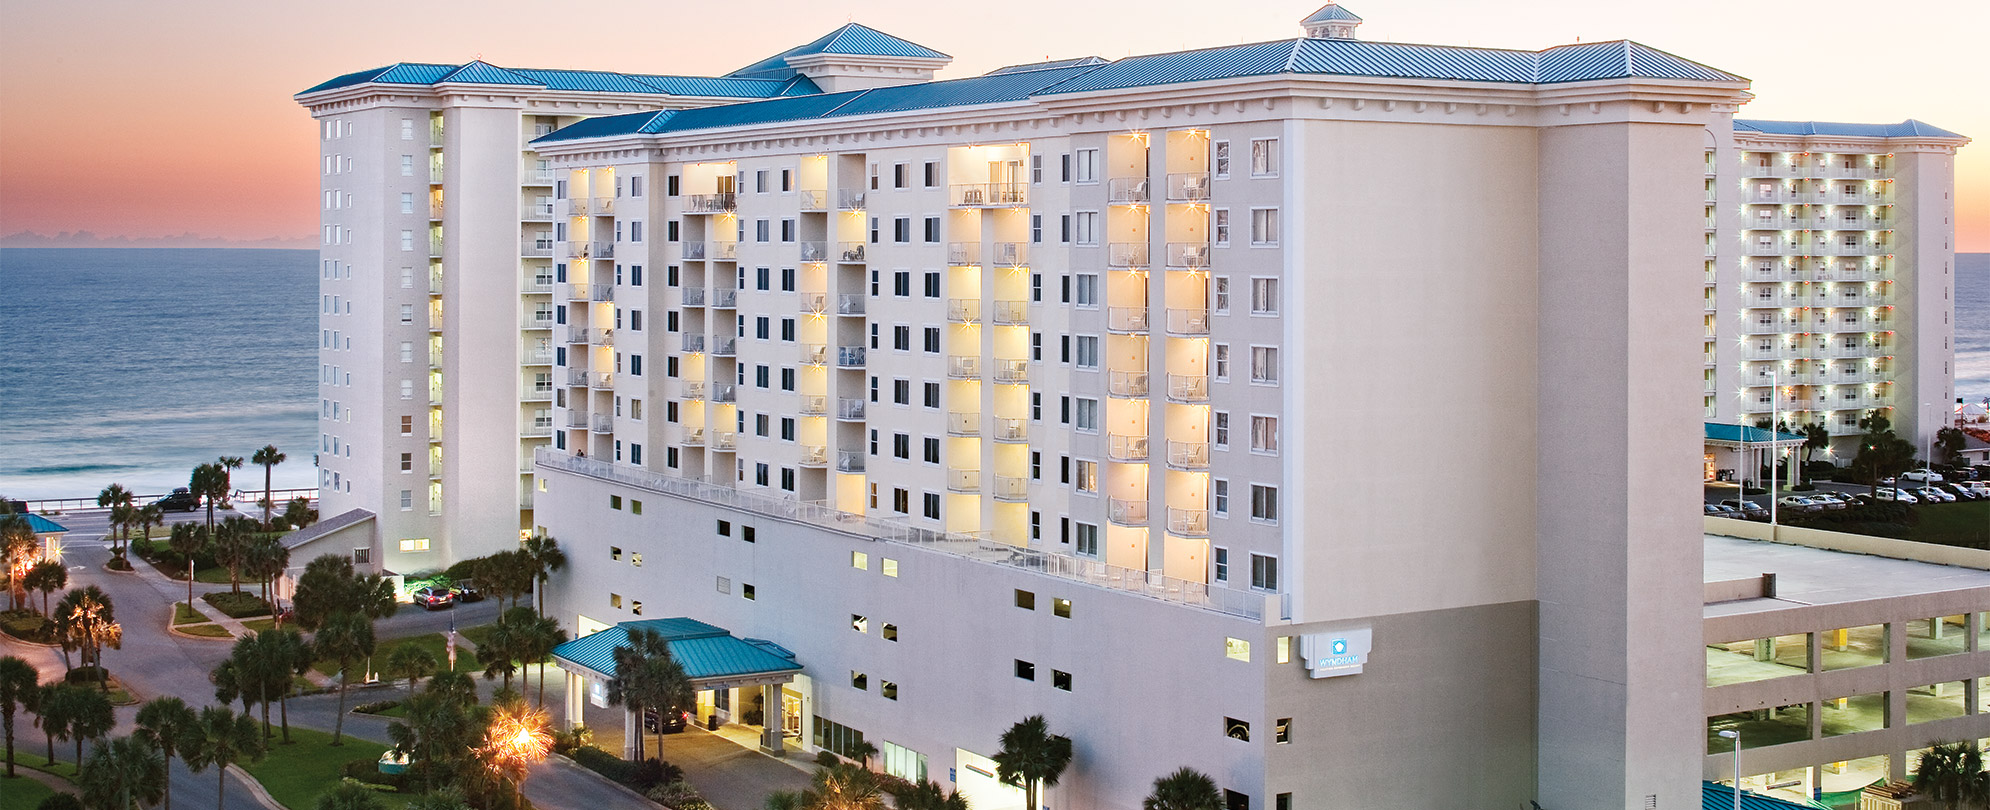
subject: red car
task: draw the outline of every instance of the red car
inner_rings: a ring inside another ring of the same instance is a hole
[[[449,587],[430,586],[418,589],[411,594],[412,600],[415,604],[429,610],[451,607],[455,601],[455,596]]]

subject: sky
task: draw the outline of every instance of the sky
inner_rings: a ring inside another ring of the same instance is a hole
[[[348,0],[335,4],[231,0],[0,0],[0,233],[80,231],[132,239],[190,234],[232,240],[311,239],[318,221],[315,128],[292,94],[332,76],[401,61],[464,62],[477,57],[501,65],[709,75],[727,72],[854,20],[955,56],[942,78],[977,75],[1000,65],[1085,55],[1111,57],[1293,37],[1320,0],[1222,2],[1018,0],[951,4],[927,0],[707,3],[607,0],[561,5],[534,0]],[[1895,122],[1911,117],[1979,139],[1957,161],[1958,250],[1990,253],[1990,72],[1990,5],[1977,0],[1771,2],[1558,0],[1500,4],[1459,0],[1352,0],[1346,7],[1364,17],[1363,39],[1533,49],[1580,41],[1633,39],[1752,79],[1756,97],[1740,114],[1751,118]]]

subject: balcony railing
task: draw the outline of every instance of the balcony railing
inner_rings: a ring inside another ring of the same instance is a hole
[[[1028,382],[1028,361],[1017,359],[996,359],[994,363],[994,378],[997,383],[1006,384],[1024,384]]]
[[[589,301],[589,289],[587,283],[578,283],[570,282],[561,285],[563,297],[570,301]]]
[[[679,444],[686,446],[704,446],[706,442],[706,434],[704,428],[690,427],[686,427],[683,431]]]
[[[685,197],[685,212],[695,214],[724,213],[734,211],[737,203],[734,193],[716,193],[689,195]]]
[[[709,256],[712,260],[727,261],[736,260],[739,242],[735,241],[720,241],[712,243]]]
[[[1210,328],[1208,310],[1204,308],[1169,308],[1167,312],[1168,324],[1167,332],[1172,335],[1185,336],[1207,336]]]
[[[1169,242],[1167,246],[1167,265],[1171,267],[1192,268],[1206,268],[1210,266],[1209,245],[1201,242]]]
[[[1004,242],[993,244],[993,265],[999,267],[1020,267],[1027,265],[1027,244],[1019,242]]]
[[[1148,331],[1149,327],[1147,307],[1108,307],[1108,331],[1120,333],[1136,333]]]
[[[866,351],[864,346],[839,346],[837,350],[837,364],[838,368],[855,369],[865,368],[866,363]]]
[[[866,296],[859,294],[840,294],[837,300],[837,315],[862,315],[866,313]]]
[[[1201,375],[1168,374],[1169,400],[1186,403],[1201,403],[1208,401],[1208,378]]]
[[[829,462],[827,449],[826,445],[801,445],[801,451],[800,466],[807,468],[813,468],[826,467]]]
[[[613,373],[608,371],[592,371],[588,373],[588,384],[590,388],[597,389],[611,389],[613,386]]]
[[[866,407],[866,401],[860,398],[839,398],[837,402],[836,419],[844,421],[859,421],[865,419]]]
[[[521,294],[545,294],[553,292],[554,283],[550,277],[531,275],[527,275],[521,281]],[[441,280],[439,274],[431,277],[431,293],[439,293]]]
[[[949,435],[969,437],[980,435],[980,413],[949,412],[948,416],[947,427]]]
[[[1109,267],[1146,267],[1150,265],[1150,245],[1144,242],[1108,242],[1107,261]]]
[[[528,314],[521,319],[521,328],[532,330],[550,329],[555,325],[552,313],[534,313]]]
[[[550,425],[534,424],[523,426],[520,431],[520,436],[526,438],[539,438],[550,437],[552,433],[552,429]]]
[[[544,258],[552,256],[554,242],[549,239],[528,239],[521,242],[521,254],[526,257]]]
[[[568,242],[565,254],[567,258],[575,260],[584,260],[590,257],[590,244],[585,242]]]
[[[588,385],[587,370],[580,368],[571,368],[567,370],[566,385],[584,387]]]
[[[981,319],[980,301],[976,299],[950,299],[948,303],[947,317],[950,322],[969,324],[979,323]]]
[[[957,267],[972,266],[980,264],[980,244],[975,242],[954,242],[948,244],[947,265]]]
[[[1147,396],[1149,391],[1149,373],[1144,371],[1108,371],[1108,393],[1113,396],[1134,398]]]
[[[865,208],[866,197],[864,191],[839,190],[837,194],[837,208],[847,210],[860,210]]]
[[[803,292],[798,295],[798,312],[806,314],[821,314],[826,312],[827,294],[819,292]]]
[[[862,263],[866,261],[866,243],[859,241],[855,242],[839,242],[837,249],[838,261],[845,263]]]
[[[1168,464],[1173,468],[1185,470],[1206,470],[1209,465],[1209,444],[1205,442],[1196,442],[1169,440],[1168,445]]]
[[[584,344],[589,342],[589,331],[586,327],[569,326],[564,331],[563,336],[564,342],[571,344]]]
[[[568,200],[569,213],[573,216],[587,216],[590,212],[590,199],[585,197],[573,197]]]
[[[713,338],[710,347],[710,354],[721,357],[734,356],[736,352],[736,338],[728,336],[722,336]]]
[[[1002,325],[1024,325],[1028,323],[1028,305],[1026,301],[1014,300],[998,300],[993,302],[994,311],[992,319],[994,323]]]
[[[836,468],[839,472],[852,473],[860,473],[865,472],[867,459],[865,454],[859,451],[849,450],[838,450]]]
[[[737,296],[737,288],[725,288],[712,291],[711,306],[715,308],[736,308]]]
[[[799,411],[802,415],[816,416],[826,415],[827,410],[827,397],[823,395],[802,395]]]
[[[1109,498],[1108,503],[1108,518],[1111,522],[1122,526],[1143,527],[1148,525],[1148,503],[1145,499],[1139,500],[1116,498]]]
[[[1028,490],[1028,480],[1022,477],[996,475],[994,479],[993,498],[998,501],[1009,502],[1021,502],[1027,500]]]
[[[826,241],[804,241],[799,243],[800,261],[814,263],[828,261],[829,249]]]
[[[594,345],[607,346],[614,346],[614,331],[610,328],[597,328],[590,331],[590,343]]]
[[[681,290],[681,302],[683,306],[696,306],[701,307],[705,304],[707,290],[703,287],[686,287]]]
[[[704,352],[706,343],[706,336],[701,334],[684,334],[682,337],[682,351],[685,353],[700,353]]]
[[[707,382],[700,380],[687,380],[682,383],[683,387],[683,394],[686,399],[696,400],[700,400],[704,398],[707,391]]]
[[[1208,172],[1191,172],[1189,173],[1170,173],[1167,178],[1168,186],[1168,200],[1172,202],[1190,202],[1205,201],[1209,199],[1210,179]]]
[[[522,364],[527,365],[547,365],[552,363],[555,354],[551,348],[534,348],[522,351]]]
[[[971,355],[958,355],[948,357],[948,373],[950,378],[959,379],[978,379],[980,375],[980,357]]]
[[[528,221],[550,221],[554,215],[554,205],[550,202],[545,203],[523,204],[521,211],[521,219]]]
[[[611,241],[596,241],[592,243],[592,257],[598,259],[611,259],[615,257],[616,253],[616,243]]]
[[[553,397],[553,390],[550,386],[542,387],[534,385],[527,385],[521,389],[521,400],[531,402],[550,401]]]
[[[1113,178],[1108,180],[1108,203],[1128,205],[1148,203],[1150,201],[1149,184],[1147,178]]]
[[[1167,511],[1169,533],[1185,537],[1206,537],[1208,533],[1208,512],[1203,509],[1187,509],[1170,507]]]
[[[1145,462],[1149,457],[1149,439],[1145,436],[1109,434],[1107,455],[1110,460],[1122,462]]]
[[[554,181],[554,171],[550,169],[542,169],[534,167],[527,167],[521,171],[523,185],[552,185]]]
[[[1024,183],[978,183],[974,184],[956,184],[951,187],[950,203],[954,206],[977,207],[1009,207],[1026,205],[1028,201],[1028,185]]]
[[[444,246],[444,241],[440,235],[432,235],[430,241],[430,256],[434,258],[443,256]]]
[[[724,452],[729,452],[736,449],[737,431],[715,431],[712,437],[712,449]]]
[[[711,401],[718,403],[731,403],[736,401],[736,384],[712,384],[711,389]]]
[[[688,241],[680,243],[682,258],[688,260],[702,260],[706,258],[707,252],[705,243],[700,241]]]
[[[613,433],[613,422],[612,418],[604,414],[593,415],[591,427],[591,432],[598,433]]]
[[[980,469],[950,469],[948,473],[948,489],[953,492],[966,493],[976,493],[980,491]]]
[[[798,194],[799,211],[816,212],[827,210],[828,196],[826,190],[800,190]]]
[[[1008,417],[995,417],[994,422],[994,433],[993,437],[994,441],[1009,443],[1024,442],[1028,440],[1028,421],[1022,418]]]
[[[828,364],[828,346],[823,344],[811,344],[805,343],[799,345],[799,362],[804,365],[818,366]]]

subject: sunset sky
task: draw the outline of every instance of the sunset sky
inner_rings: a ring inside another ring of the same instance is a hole
[[[1291,37],[1320,0],[1120,3],[1053,0],[965,3],[901,0],[838,3],[777,1],[713,3],[601,0],[561,5],[513,0],[446,2],[355,0],[334,4],[223,0],[73,0],[66,2],[0,0],[0,234],[88,230],[102,236],[146,237],[187,233],[238,240],[309,239],[317,227],[315,127],[291,94],[331,76],[399,61],[463,62],[477,57],[502,65],[711,75],[729,71],[854,20],[950,54],[956,60],[941,78],[971,76],[1004,64],[1092,54],[1109,57]],[[1572,42],[1628,38],[1752,78],[1757,99],[1742,110],[1743,117],[1895,123],[1910,117],[1979,139],[1958,158],[1958,248],[1990,253],[1990,38],[1990,6],[1978,0],[1776,2],[1555,0],[1500,4],[1457,0],[1351,0],[1366,39],[1533,49]]]

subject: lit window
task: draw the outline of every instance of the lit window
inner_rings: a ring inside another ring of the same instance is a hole
[[[896,560],[889,558],[881,558],[881,572],[888,577],[897,577],[899,574],[899,565]]]
[[[852,552],[851,557],[851,564],[854,569],[867,570],[868,566],[868,556],[863,552]]]
[[[1225,657],[1234,660],[1246,662],[1250,661],[1250,641],[1234,638],[1225,638]]]

